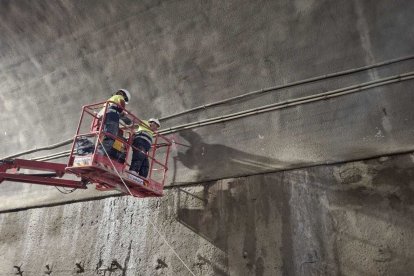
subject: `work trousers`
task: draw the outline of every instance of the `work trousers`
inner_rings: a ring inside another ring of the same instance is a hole
[[[148,176],[149,168],[149,162],[148,157],[147,155],[151,147],[151,144],[147,141],[143,139],[138,136],[136,136],[133,142],[133,146],[137,148],[138,150],[134,149],[132,157],[131,162],[130,170],[137,172],[139,175],[145,178]]]
[[[120,116],[118,112],[114,111],[107,111],[105,121],[103,127],[103,132],[109,133],[116,137],[118,135],[119,127],[119,122]],[[109,156],[114,157],[115,153],[115,150],[113,150],[113,145],[115,141],[113,137],[105,136],[102,142],[103,148],[105,149]]]

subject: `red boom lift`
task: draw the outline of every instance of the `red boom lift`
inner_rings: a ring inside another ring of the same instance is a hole
[[[133,136],[137,126],[145,123],[127,110],[119,106],[123,111],[121,116],[119,132],[117,136],[104,132],[103,122],[105,121],[106,111],[109,105],[103,102],[95,104],[84,106],[76,133],[71,147],[69,159],[67,164],[19,159],[7,160],[0,160],[0,182],[7,180],[18,182],[82,189],[87,189],[86,185],[91,183],[96,185],[96,189],[101,191],[112,190],[117,190],[125,194],[137,197],[159,197],[163,195],[163,189],[166,178],[167,164],[171,145],[171,141],[160,133],[156,133],[152,147],[148,154],[149,166],[149,174],[147,178],[132,173],[128,171],[133,150],[139,150],[132,146]],[[114,143],[109,154],[101,145],[104,139],[113,139]],[[20,169],[36,170],[43,173],[19,173]],[[66,174],[71,174],[77,176],[78,180],[61,178]]]

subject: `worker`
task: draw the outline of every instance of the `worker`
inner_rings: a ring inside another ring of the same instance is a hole
[[[148,176],[149,168],[148,153],[152,145],[154,136],[160,125],[159,119],[151,118],[148,121],[144,120],[139,125],[135,134],[133,142],[133,153],[130,168],[130,172],[136,173],[145,178]]]
[[[99,112],[98,117],[102,117],[107,105],[106,112],[105,121],[103,124],[103,131],[117,137],[119,130],[119,122],[121,118],[125,123],[129,124],[131,122],[127,117],[123,116],[123,108],[125,108],[125,105],[128,104],[131,97],[129,91],[125,89],[119,89],[110,97],[104,105],[104,108]],[[112,148],[114,143],[114,138],[106,135],[102,142],[103,147],[109,156],[113,156],[116,154]],[[102,147],[98,147],[98,151],[103,154],[106,154],[102,151]]]

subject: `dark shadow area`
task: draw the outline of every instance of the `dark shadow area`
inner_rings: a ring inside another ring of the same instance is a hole
[[[401,238],[410,244],[408,235],[414,224],[413,216],[414,194],[414,162],[410,153],[370,160],[272,173],[205,183],[204,185],[177,189],[177,220],[225,253],[223,262],[228,263],[230,259],[233,266],[235,261],[252,275],[264,275],[269,273],[269,267],[263,268],[262,262],[267,263],[273,258],[279,257],[282,263],[280,270],[285,276],[294,272],[300,275],[342,275],[343,271],[354,271],[360,274],[372,273],[372,268],[364,266],[363,260],[351,268],[345,248],[356,242],[363,248],[375,248],[366,259],[385,267],[386,271],[404,274],[407,270],[397,265],[411,262],[411,257],[404,253],[406,249],[389,246],[396,242],[401,243]],[[390,224],[392,233],[377,233],[375,229]],[[363,220],[365,216],[372,219],[374,226]],[[372,233],[379,236],[368,239],[363,236]],[[360,222],[353,226],[349,225],[348,219]],[[225,271],[216,270],[217,275],[228,275]],[[263,236],[267,229],[272,229],[269,235]],[[364,234],[354,236],[359,231]]]
[[[177,189],[177,220],[181,223],[219,248],[224,252],[227,252],[227,246],[224,237],[221,233],[226,233],[226,228],[230,227],[223,222],[218,210],[215,208],[208,208],[207,206],[209,189],[211,184],[206,184],[203,188],[203,195],[199,195],[189,192],[184,189]],[[191,205],[198,205],[198,208],[187,208],[186,203],[188,199],[196,203]],[[228,195],[220,192],[216,196],[227,198]],[[210,202],[210,204],[214,204],[216,202]]]
[[[177,206],[177,220],[182,224],[221,250],[225,254],[221,261],[227,268],[229,259],[237,260],[245,271],[249,271],[249,275],[266,275],[270,272],[264,268],[267,258],[267,250],[271,256],[271,250],[281,250],[283,257],[284,271],[292,271],[292,249],[289,198],[289,190],[287,185],[283,185],[283,174],[279,176],[253,176],[252,179],[240,178],[229,181],[210,182],[194,189],[190,188],[177,189]],[[217,262],[208,261],[200,255],[200,265],[210,264],[218,275],[229,275],[229,271],[224,271],[217,266]],[[267,238],[268,243],[263,244],[261,233],[262,228],[271,233]],[[276,228],[272,234],[274,225],[282,225]],[[272,244],[276,246],[281,249],[274,249]]]
[[[194,181],[207,181],[217,179],[246,175],[275,170],[289,165],[275,158],[270,158],[254,154],[244,152],[239,149],[233,148],[219,144],[211,144],[205,143],[199,134],[191,130],[180,131],[180,136],[184,138],[188,147],[183,151],[179,151],[174,159],[174,164],[173,168],[174,174],[172,180],[174,184],[176,180],[176,172],[177,162],[192,170],[197,170],[197,174]]]

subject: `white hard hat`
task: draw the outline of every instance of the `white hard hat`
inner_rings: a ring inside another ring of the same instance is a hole
[[[149,123],[153,122],[158,125],[159,128],[161,126],[159,120],[154,118],[150,118],[148,121]]]
[[[128,104],[131,99],[131,95],[129,91],[125,89],[118,89],[116,93],[121,92],[123,92],[125,96],[124,99],[125,97],[125,103]]]

